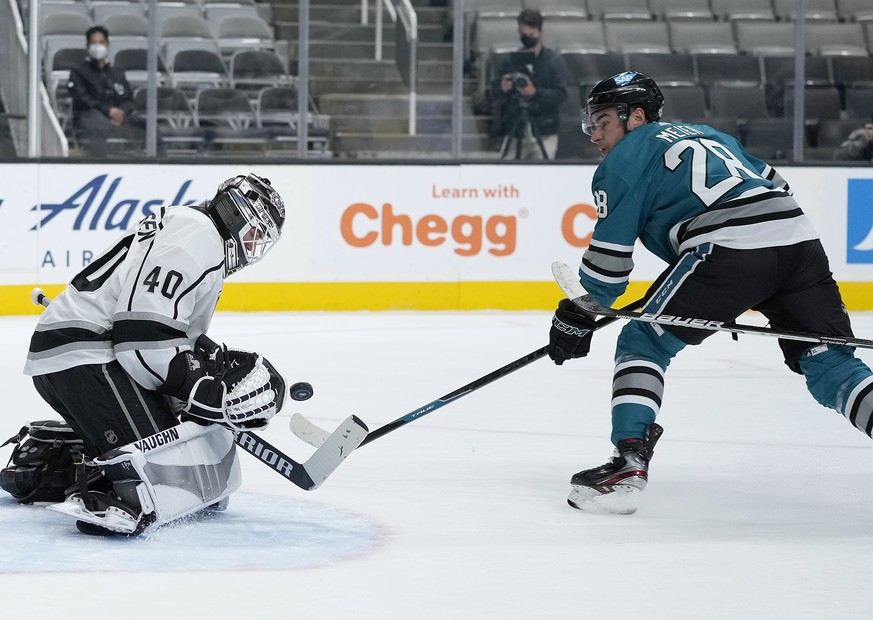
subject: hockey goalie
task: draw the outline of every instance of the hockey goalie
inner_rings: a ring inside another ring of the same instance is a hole
[[[284,203],[267,179],[251,174],[225,180],[207,206],[166,206],[144,219],[77,275],[42,314],[32,337],[25,367],[42,399],[65,420],[31,422],[9,441],[17,443],[10,464],[0,472],[0,486],[23,503],[56,502],[49,507],[76,520],[79,531],[91,534],[138,534],[150,528],[208,508],[222,509],[242,481],[232,430],[263,428],[282,407],[286,384],[278,371],[261,354],[227,348],[205,336],[226,277],[262,259],[280,238],[285,216]]]

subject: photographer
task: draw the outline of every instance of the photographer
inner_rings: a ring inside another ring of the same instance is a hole
[[[558,53],[542,45],[543,16],[533,9],[524,9],[517,18],[519,35],[523,46],[522,51],[528,54],[515,53],[502,65],[493,88],[495,129],[498,135],[503,137],[501,156],[511,155],[518,159],[554,159],[557,150],[559,121],[559,107],[566,98],[566,70],[562,59]]]

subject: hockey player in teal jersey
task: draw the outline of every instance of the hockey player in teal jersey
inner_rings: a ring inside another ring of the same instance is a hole
[[[578,273],[582,286],[602,304],[611,305],[626,289],[633,266],[632,255],[636,239],[669,265],[647,292],[644,311],[728,322],[751,308],[765,314],[774,328],[852,337],[851,326],[819,238],[785,182],[769,165],[747,153],[736,139],[704,125],[659,122],[664,99],[656,83],[646,75],[630,71],[603,80],[589,92],[582,126],[604,157],[593,178],[592,188],[598,219]],[[615,454],[605,465],[575,473],[568,501],[572,507],[628,514],[636,512],[640,493],[645,487],[654,447],[663,429],[655,422],[663,397],[664,375],[673,357],[688,344],[698,344],[713,332],[632,321],[621,330],[616,346],[612,401],[612,438]],[[820,404],[840,412],[865,434],[873,434],[873,372],[848,347],[779,340],[788,368],[804,376],[809,391]],[[557,308],[550,333],[549,354],[556,364],[588,354],[593,321],[565,298]]]

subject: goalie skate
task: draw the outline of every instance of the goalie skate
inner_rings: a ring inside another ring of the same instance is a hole
[[[91,534],[109,534],[114,533],[131,535],[140,533],[150,524],[154,521],[151,514],[144,517],[136,510],[107,494],[96,491],[88,492],[90,503],[90,508],[79,493],[72,494],[62,503],[50,505],[48,509],[77,518],[77,525],[83,523],[95,527],[79,526],[81,532]]]
[[[618,514],[633,514],[638,509],[640,492],[646,487],[649,462],[652,456],[654,447],[663,430],[659,425],[653,424],[647,427],[643,439],[630,439],[619,442],[613,457],[604,465],[575,473],[571,479],[572,488],[567,500],[569,505],[580,510]]]

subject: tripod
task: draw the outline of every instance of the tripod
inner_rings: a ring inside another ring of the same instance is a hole
[[[521,159],[522,145],[526,138],[531,137],[538,148],[544,160],[548,160],[549,158],[542,140],[542,137],[536,125],[532,123],[528,111],[528,104],[525,100],[518,99],[518,113],[509,132],[505,135],[500,152],[500,158],[505,159],[509,151],[510,144],[515,140],[515,159]]]

